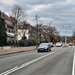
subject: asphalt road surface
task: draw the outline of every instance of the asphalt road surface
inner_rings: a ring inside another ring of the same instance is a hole
[[[32,51],[23,52],[19,53],[12,54],[0,56],[0,75],[74,75],[74,51],[75,47],[73,46],[71,47],[53,47],[51,52],[42,52],[38,53],[36,50]]]

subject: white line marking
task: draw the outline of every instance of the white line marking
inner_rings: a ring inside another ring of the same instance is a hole
[[[74,54],[73,63],[72,74],[73,75],[74,75],[75,65],[75,52]]]
[[[49,53],[45,55],[38,58],[32,60],[26,63],[22,64],[22,66],[18,67],[18,66],[9,70],[2,73],[0,75],[7,75],[16,71],[29,65],[35,62],[48,56],[54,53],[54,52],[50,53]]]
[[[11,69],[0,74],[1,75],[6,75],[6,73],[8,73],[18,68],[19,67],[15,67]]]

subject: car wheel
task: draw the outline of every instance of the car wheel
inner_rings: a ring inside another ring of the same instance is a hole
[[[37,52],[40,52],[38,49]]]
[[[51,52],[51,47],[50,50]]]
[[[49,52],[49,48],[48,47],[47,52]]]

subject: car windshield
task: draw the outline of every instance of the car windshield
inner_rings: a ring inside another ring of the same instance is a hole
[[[49,44],[47,43],[44,43],[40,44],[40,46],[47,46]]]

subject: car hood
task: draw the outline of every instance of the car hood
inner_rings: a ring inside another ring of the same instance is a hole
[[[49,46],[40,46],[37,48],[47,48]]]

